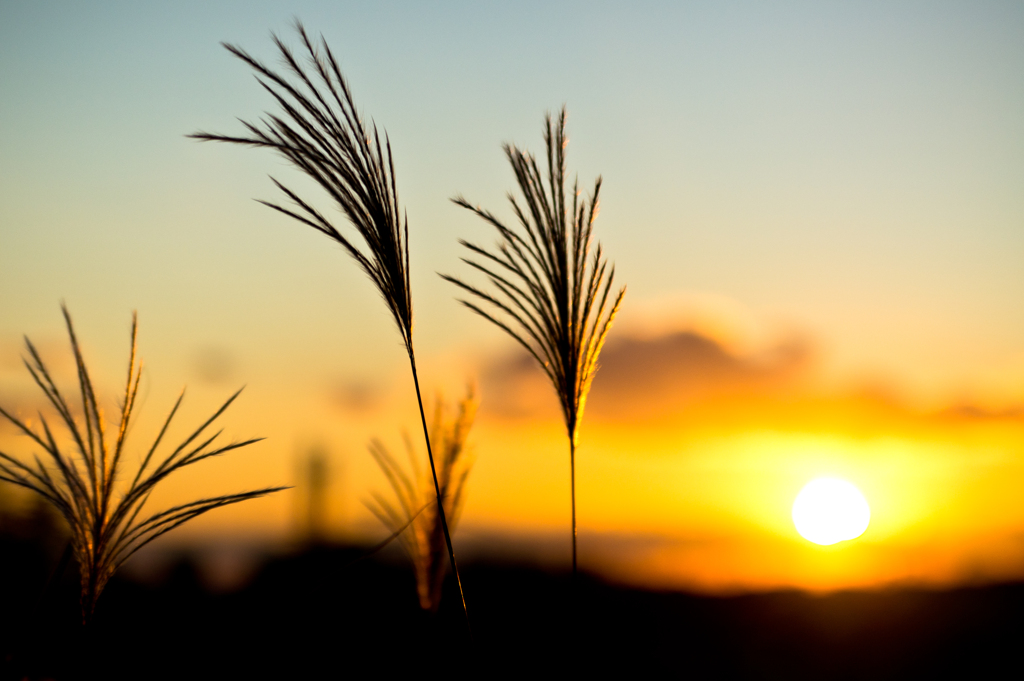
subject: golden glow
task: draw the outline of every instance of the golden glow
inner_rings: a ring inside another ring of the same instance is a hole
[[[792,509],[793,522],[800,535],[811,542],[821,545],[830,545],[857,538],[864,533],[870,521],[870,509],[863,495],[851,482],[835,478],[816,478],[803,487],[795,499]]]
[[[939,410],[906,404],[885,394],[827,387],[801,378],[794,360],[761,354],[751,361],[706,342],[666,343],[663,337],[641,337],[608,349],[587,410],[577,458],[577,508],[584,565],[619,582],[649,588],[677,588],[717,594],[796,588],[818,592],[912,584],[937,587],[1024,579],[1024,507],[1018,502],[1024,478],[1024,419],[1009,403],[1001,411],[948,407]],[[385,357],[396,370],[380,379],[381,370],[347,369],[327,376],[256,352],[230,431],[233,436],[264,435],[269,439],[254,448],[245,468],[214,460],[202,476],[183,471],[153,503],[172,505],[188,494],[215,494],[226,485],[244,488],[294,480],[311,441],[331,452],[333,476],[326,524],[340,541],[380,542],[382,529],[361,502],[387,483],[363,448],[375,436],[399,449],[401,428],[418,429],[417,408],[400,361]],[[476,458],[457,541],[481,550],[521,551],[528,559],[563,567],[569,555],[569,454],[557,399],[540,370],[513,362],[481,375],[482,408],[471,438]],[[791,512],[795,496],[807,482],[825,473],[854,482],[871,504],[870,531],[856,540],[821,547],[796,533]],[[287,538],[297,531],[304,495],[300,480],[295,491],[210,514],[168,536],[169,543],[241,534]],[[179,359],[157,334],[143,348],[154,395],[172,393],[179,375],[190,381],[183,422],[219,407],[231,382],[209,382],[188,374],[187,353]],[[19,341],[0,338],[0,402],[33,413],[36,388],[18,361]],[[423,375],[448,379],[441,387],[451,395],[485,362],[466,352],[426,357]],[[115,339],[95,349],[112,410],[117,406],[109,387],[123,360]],[[149,403],[132,438],[153,438],[170,403]],[[347,382],[371,376],[376,396],[368,405],[337,397]],[[31,442],[0,422],[0,451],[29,455]],[[56,341],[40,349],[48,360],[68,358],[67,349]],[[55,369],[59,385],[75,382],[71,364]],[[108,347],[119,351],[111,360],[98,352]],[[642,362],[654,353],[654,370]]]

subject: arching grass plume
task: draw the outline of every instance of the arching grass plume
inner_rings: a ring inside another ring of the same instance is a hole
[[[547,115],[544,136],[547,149],[547,182],[542,176],[533,155],[507,143],[503,147],[524,198],[522,206],[511,192],[508,197],[520,228],[509,228],[490,212],[473,205],[459,195],[452,201],[476,214],[496,229],[500,238],[495,249],[488,250],[463,240],[459,242],[472,254],[462,260],[485,277],[492,288],[489,292],[451,275],[440,275],[469,295],[460,302],[510,335],[535,358],[551,381],[560,401],[570,445],[573,574],[577,572],[577,540],[575,490],[575,462],[580,424],[603,344],[626,291],[622,288],[610,299],[615,269],[609,266],[599,243],[591,252],[593,226],[598,213],[601,180],[599,176],[590,199],[581,199],[576,180],[567,198],[565,152],[567,144],[565,133],[566,112],[564,107],[556,122]]]
[[[409,269],[407,216],[400,213],[390,142],[385,132],[383,143],[375,125],[365,126],[356,109],[347,83],[325,39],[313,41],[299,22],[295,23],[304,54],[300,59],[277,35],[272,36],[282,61],[283,73],[269,68],[237,46],[224,44],[225,48],[255,71],[257,80],[278,104],[282,114],[268,114],[257,123],[243,122],[247,133],[237,136],[200,132],[189,136],[204,141],[218,141],[274,150],[318,184],[355,229],[364,245],[355,244],[333,221],[276,179],[275,184],[293,204],[290,208],[274,202],[261,203],[319,231],[341,245],[373,282],[391,313],[407,351],[415,387],[440,520],[450,562],[468,625],[468,614],[444,508],[420,390],[413,340],[413,316]]]

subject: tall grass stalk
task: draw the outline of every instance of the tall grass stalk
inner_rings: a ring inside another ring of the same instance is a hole
[[[314,43],[300,22],[295,25],[305,53],[302,62],[277,35],[272,35],[285,69],[283,74],[269,68],[237,46],[224,44],[225,49],[255,70],[257,80],[282,108],[283,115],[268,114],[257,123],[243,122],[248,134],[233,136],[200,132],[189,136],[202,141],[218,141],[274,150],[320,185],[354,227],[366,246],[363,250],[337,228],[332,221],[273,177],[274,184],[295,204],[291,207],[265,201],[260,202],[322,233],[340,244],[365,272],[381,294],[396,323],[408,355],[420,413],[422,429],[433,479],[436,501],[451,566],[468,626],[468,612],[443,504],[443,497],[433,456],[418,375],[413,340],[413,316],[409,269],[407,216],[400,214],[390,142],[385,132],[383,145],[375,123],[368,129],[359,117],[346,81],[335,58],[323,37]]]
[[[459,241],[473,254],[462,261],[485,276],[493,289],[491,293],[450,275],[440,275],[469,295],[460,302],[510,335],[535,358],[551,381],[559,398],[569,439],[572,519],[572,574],[577,572],[577,533],[575,491],[575,462],[580,424],[603,344],[626,291],[622,289],[610,300],[615,266],[609,267],[599,243],[591,253],[592,232],[599,206],[600,176],[589,200],[580,198],[577,182],[573,180],[571,200],[567,197],[565,152],[567,144],[565,133],[566,112],[564,107],[556,122],[546,116],[544,137],[547,149],[547,183],[543,178],[533,155],[507,143],[503,147],[523,195],[524,206],[510,193],[508,197],[520,227],[520,231],[507,227],[492,214],[459,196],[452,201],[471,211],[497,229],[500,238],[496,249],[489,251],[466,241]]]
[[[145,453],[129,485],[125,488],[124,455],[131,425],[143,367],[137,357],[137,318],[133,314],[130,360],[116,430],[109,432],[67,308],[62,308],[77,370],[80,398],[80,412],[62,395],[36,348],[27,337],[25,366],[54,409],[69,434],[72,446],[63,449],[45,416],[38,414],[38,426],[1,408],[0,414],[45,452],[42,458],[35,453],[30,464],[0,451],[0,479],[30,489],[49,501],[66,520],[71,536],[71,546],[80,568],[82,621],[89,622],[101,592],[118,567],[143,546],[185,522],[214,509],[284,489],[276,487],[206,498],[174,506],[139,520],[154,487],[175,472],[209,458],[259,442],[262,437],[228,444],[213,444],[222,431],[206,432],[240,394],[236,392],[211,416],[166,455],[155,455],[185,395],[182,391],[149,449]]]
[[[405,445],[411,468],[411,475],[400,465],[380,440],[371,441],[370,452],[392,487],[395,503],[379,493],[374,493],[372,502],[366,505],[393,534],[400,533],[403,545],[413,563],[420,605],[423,610],[436,611],[439,605],[445,570],[443,559],[445,546],[440,518],[434,505],[424,503],[433,493],[430,478],[423,475],[411,440],[406,436]],[[438,475],[444,506],[451,528],[455,528],[464,497],[465,485],[472,465],[467,453],[466,442],[475,417],[478,401],[470,389],[454,411],[454,417],[441,397],[436,400],[430,433],[433,450],[438,453],[439,470]]]

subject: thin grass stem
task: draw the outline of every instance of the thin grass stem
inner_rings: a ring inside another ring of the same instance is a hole
[[[572,548],[572,573],[575,578],[578,569],[577,548],[577,531],[576,508],[575,469],[575,452],[576,446],[574,441],[570,438],[570,462],[571,484]]]

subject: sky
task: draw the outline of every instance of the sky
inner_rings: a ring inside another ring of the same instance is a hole
[[[337,536],[371,538],[382,532],[362,502],[387,486],[365,449],[372,436],[400,446],[402,429],[416,427],[416,411],[401,341],[375,291],[337,245],[252,200],[278,198],[269,174],[315,198],[315,189],[272,154],[188,140],[196,130],[232,133],[273,106],[245,67],[219,45],[225,40],[273,63],[271,30],[294,43],[293,17],[324,36],[339,59],[361,112],[387,132],[394,149],[400,199],[409,219],[417,346],[426,390],[455,398],[473,381],[482,397],[461,540],[544,547],[557,561],[567,556],[568,464],[555,396],[508,338],[459,306],[438,272],[466,275],[457,239],[490,243],[485,225],[448,200],[457,194],[505,216],[514,179],[500,149],[504,141],[540,152],[544,113],[568,107],[569,166],[585,191],[604,178],[597,233],[628,291],[583,423],[579,469],[582,561],[622,580],[714,590],[779,587],[832,588],[912,581],[947,584],[1023,573],[1024,510],[1015,501],[1024,480],[1024,268],[1024,9],[1018,3],[372,3],[31,3],[0,0],[0,402],[30,411],[40,400],[19,362],[26,333],[65,379],[72,379],[59,306],[65,300],[112,407],[124,369],[131,312],[138,310],[145,373],[140,443],[187,383],[186,419],[197,421],[242,384],[247,388],[226,416],[227,436],[269,439],[167,486],[167,504],[193,492],[299,483],[295,491],[221,511],[178,531],[185,538],[220,534],[288,537],[302,506],[302,461],[317,446],[330,454],[330,525]],[[806,544],[787,517],[799,487],[817,475],[845,475],[861,488],[872,507],[872,525],[862,539],[829,550]],[[29,452],[9,428],[0,430],[3,451]]]

